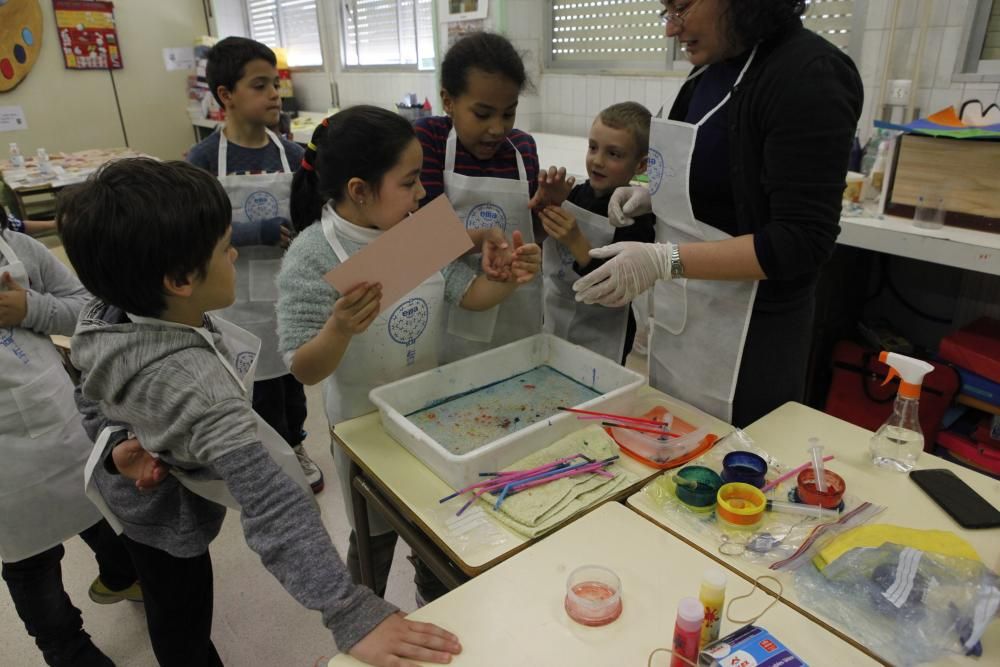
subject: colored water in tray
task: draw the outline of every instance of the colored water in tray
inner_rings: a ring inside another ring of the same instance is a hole
[[[561,373],[550,366],[542,365],[523,373],[462,394],[448,397],[407,416],[408,420],[450,452],[458,455],[467,454],[493,441],[557,414],[559,406],[575,406],[600,396],[599,392]]]

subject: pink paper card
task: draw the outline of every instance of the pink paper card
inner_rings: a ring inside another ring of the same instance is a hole
[[[345,294],[361,283],[382,284],[381,312],[394,304],[434,274],[474,247],[470,238],[446,196],[441,195],[405,219],[326,274],[325,279],[341,294]]]

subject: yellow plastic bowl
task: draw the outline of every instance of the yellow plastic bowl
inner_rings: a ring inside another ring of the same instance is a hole
[[[759,488],[744,483],[727,483],[720,488],[717,497],[716,516],[724,523],[737,528],[745,528],[754,526],[762,520],[766,505],[766,498]]]

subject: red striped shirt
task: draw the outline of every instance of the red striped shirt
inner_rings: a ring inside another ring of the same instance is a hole
[[[455,173],[468,176],[518,179],[519,175],[513,151],[517,149],[522,157],[532,196],[537,188],[539,165],[536,145],[532,135],[514,128],[508,135],[510,143],[504,142],[490,160],[480,160],[471,155],[461,143],[457,142],[455,161]],[[447,139],[452,127],[452,121],[449,116],[420,118],[415,123],[416,134],[423,148],[423,168],[421,174],[421,182],[427,193],[421,205],[425,204],[443,193],[443,173]]]

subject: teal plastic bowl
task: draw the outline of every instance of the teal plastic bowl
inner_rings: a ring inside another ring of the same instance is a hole
[[[709,511],[714,507],[717,501],[717,494],[719,489],[724,483],[721,477],[712,469],[702,466],[687,466],[679,470],[676,475],[686,480],[698,482],[697,488],[691,488],[675,481],[677,498],[692,509],[699,511]]]

